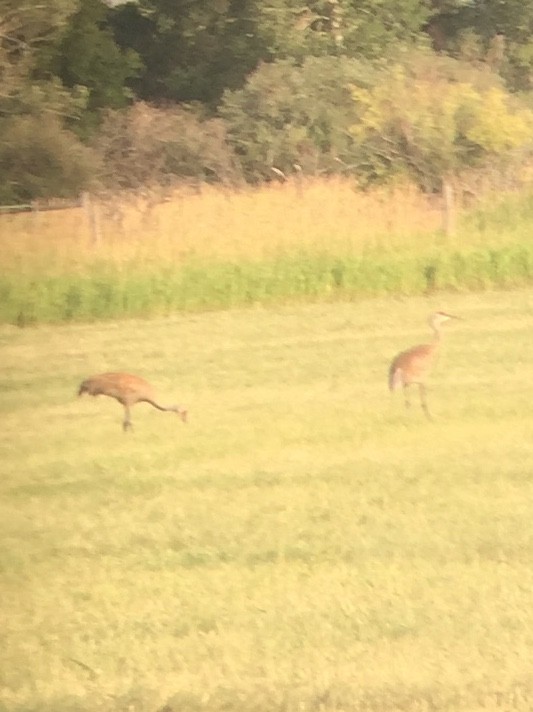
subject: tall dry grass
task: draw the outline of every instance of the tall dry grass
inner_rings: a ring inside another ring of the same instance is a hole
[[[338,177],[318,180],[293,180],[285,183],[230,191],[219,187],[182,188],[169,195],[137,195],[94,202],[82,209],[0,217],[0,322],[23,325],[40,323],[142,316],[293,300],[349,299],[386,294],[418,294],[440,290],[473,290],[524,286],[533,282],[533,249],[529,237],[533,220],[532,194],[490,195],[492,201],[462,214],[454,237],[442,233],[442,205],[408,185],[362,191],[352,182]]]
[[[293,180],[257,188],[249,187],[233,190],[205,185],[197,189],[180,188],[163,198],[155,195],[124,196],[94,203],[98,224],[97,236],[91,218],[84,208],[0,217],[2,263],[24,269],[41,268],[43,256],[49,270],[54,267],[63,269],[98,259],[115,263],[172,261],[179,262],[189,258],[235,260],[260,260],[296,251],[359,253],[375,248],[401,246],[420,240],[420,236],[436,230],[442,221],[439,206],[412,187],[384,188],[363,193],[352,180],[337,177],[317,180]]]

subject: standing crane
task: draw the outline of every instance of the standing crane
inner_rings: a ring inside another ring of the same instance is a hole
[[[451,319],[459,319],[461,318],[441,311],[429,315],[429,324],[435,335],[431,343],[418,345],[399,353],[393,360],[389,369],[389,389],[393,391],[400,387],[403,387],[406,407],[410,407],[409,392],[409,385],[418,384],[420,396],[421,407],[429,420],[431,416],[427,404],[425,381],[434,361],[440,342],[441,335],[440,330],[441,325]]]
[[[131,407],[137,403],[142,402],[148,403],[160,411],[171,411],[179,414],[183,422],[187,422],[187,410],[178,405],[165,406],[157,402],[153,387],[141,377],[125,373],[111,372],[91,376],[81,383],[78,392],[78,397],[85,393],[93,396],[104,395],[114,398],[124,407],[124,417],[123,426],[124,432],[132,428],[130,413]]]

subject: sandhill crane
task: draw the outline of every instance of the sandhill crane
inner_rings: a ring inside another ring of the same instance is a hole
[[[445,322],[451,319],[459,319],[461,318],[444,312],[439,311],[430,315],[429,324],[434,333],[433,343],[417,345],[398,354],[393,360],[389,369],[389,388],[392,392],[401,386],[403,387],[406,407],[410,407],[409,392],[409,385],[418,384],[420,396],[421,406],[428,419],[432,419],[427,404],[425,380],[436,356],[440,341],[440,326]]]
[[[163,406],[156,401],[153,387],[141,377],[125,373],[110,372],[96,375],[88,378],[81,383],[78,392],[78,397],[85,393],[93,396],[104,395],[114,398],[124,407],[124,415],[123,428],[125,432],[132,427],[130,415],[130,408],[137,403],[146,402],[161,411],[171,411],[179,414],[184,423],[187,419],[187,410],[178,405]]]

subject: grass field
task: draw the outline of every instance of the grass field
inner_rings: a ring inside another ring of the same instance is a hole
[[[442,216],[438,198],[425,196],[410,186],[359,192],[352,181],[340,178],[312,180],[231,191],[205,186],[195,194],[178,192],[170,200],[147,207],[119,198],[105,209],[100,205],[102,232],[99,244],[93,244],[83,209],[0,216],[0,324],[27,325],[154,317],[194,311],[318,300],[338,301],[389,295],[417,295],[440,290],[477,291],[485,289],[520,288],[533,284],[533,246],[530,238],[533,222],[533,194],[531,189],[515,194],[491,194],[482,205],[459,212],[457,233],[446,237],[440,229]]]
[[[19,329],[0,326],[1,591],[0,708],[12,712],[158,712],[243,712],[385,712],[532,710],[533,606],[533,407],[533,290],[276,307],[177,316],[165,319]],[[426,315],[434,308],[448,309],[466,320],[450,324],[428,397],[436,419],[427,422],[417,407],[405,413],[402,400],[386,391],[386,370],[393,353],[428,337]],[[122,409],[113,400],[74,397],[79,381],[92,372],[125,369],[145,376],[190,408],[190,424],[140,404],[133,411],[134,432],[126,435],[121,430]]]
[[[412,187],[361,192],[351,180],[330,178],[231,190],[205,185],[195,191],[183,187],[160,203],[121,195],[107,203],[94,203],[101,235],[95,244],[90,212],[83,208],[30,214],[0,215],[0,322],[18,325],[159,316],[180,312],[282,302],[291,299],[327,298],[338,291],[343,298],[394,291],[398,284],[389,275],[398,271],[402,286],[419,293],[425,267],[396,256],[380,259],[384,250],[420,251],[422,245],[434,245],[434,232],[443,219],[435,202]],[[529,256],[518,255],[529,281]],[[362,259],[368,250],[375,258]],[[449,282],[451,268],[443,269]],[[498,285],[488,276],[491,286]]]

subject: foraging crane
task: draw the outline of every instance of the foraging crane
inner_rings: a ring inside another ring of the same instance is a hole
[[[154,394],[154,390],[150,384],[139,376],[124,373],[110,372],[92,376],[82,382],[78,391],[78,397],[85,393],[93,396],[104,395],[114,398],[124,407],[124,417],[123,426],[124,432],[132,428],[130,413],[130,408],[137,403],[146,402],[161,411],[171,411],[179,414],[184,423],[187,419],[187,410],[178,405],[164,406],[157,402]]]
[[[393,360],[389,369],[389,389],[393,391],[402,386],[404,391],[405,405],[410,408],[410,402],[408,392],[410,384],[418,384],[420,396],[421,406],[427,418],[432,419],[427,404],[425,380],[431,368],[440,344],[440,326],[445,322],[451,319],[459,319],[461,318],[444,312],[439,311],[430,315],[429,324],[434,333],[433,343],[417,345],[398,354]]]

